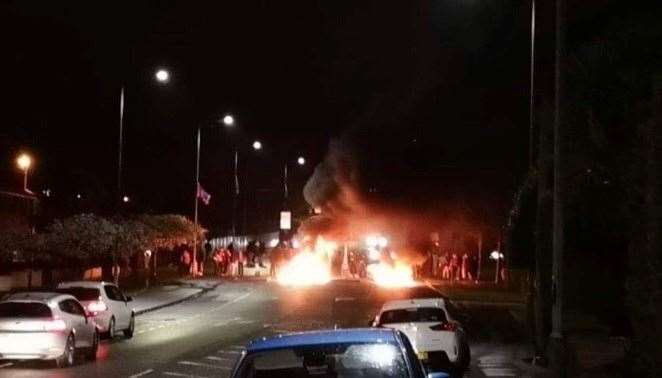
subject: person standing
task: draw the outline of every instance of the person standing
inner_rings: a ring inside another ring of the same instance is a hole
[[[191,255],[188,249],[188,247],[185,247],[180,257],[180,276],[184,276],[190,273],[191,261]]]

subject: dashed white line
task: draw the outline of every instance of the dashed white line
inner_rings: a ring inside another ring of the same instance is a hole
[[[240,354],[242,353],[238,350],[219,350],[218,353],[221,354]]]
[[[506,368],[485,368],[487,369],[482,369],[483,372],[486,376],[491,377],[516,377],[517,375],[514,369]]]
[[[215,356],[208,356],[205,358],[211,360],[216,361],[220,361],[225,362],[232,361],[232,359],[228,358],[219,357]]]
[[[129,378],[136,378],[144,376],[149,374],[155,371],[152,369],[148,369],[144,371],[133,375],[129,376]]]
[[[231,370],[231,368],[229,367],[214,365],[196,362],[188,361],[179,361],[178,364],[183,365],[194,366],[207,368],[216,369],[227,370]]]
[[[13,363],[9,362],[11,363],[7,363],[0,365],[0,368],[3,368],[8,367],[13,365]]]
[[[171,372],[167,371],[162,373],[164,374],[162,375],[178,377],[193,378],[210,378],[210,377],[194,375],[185,374],[176,372]]]
[[[230,301],[229,303],[235,303],[240,301],[246,298],[251,295],[252,292],[248,292]]]

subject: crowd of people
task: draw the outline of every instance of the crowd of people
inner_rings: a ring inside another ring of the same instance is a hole
[[[226,246],[222,246],[210,251],[201,251],[197,257],[197,262],[193,261],[192,253],[188,247],[183,248],[181,252],[178,267],[179,276],[186,276],[196,272],[199,276],[203,273],[199,267],[205,265],[208,260],[213,266],[213,272],[214,276],[233,276],[240,277],[244,275],[244,268],[266,268],[265,262],[266,258],[266,248],[265,244],[258,241],[250,241],[245,248],[236,247],[234,243],[230,243]]]
[[[466,252],[462,254],[446,252],[446,253],[430,250],[427,254],[425,262],[419,268],[419,275],[424,277],[452,281],[472,281],[477,280],[478,260],[476,255],[471,255]]]

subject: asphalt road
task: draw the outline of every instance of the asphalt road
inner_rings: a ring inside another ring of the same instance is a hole
[[[424,297],[437,295],[432,289],[425,287],[392,291],[377,288],[367,282],[349,281],[335,281],[325,286],[301,289],[288,288],[262,281],[238,282],[229,281],[196,299],[142,315],[137,320],[135,337],[129,341],[119,337],[111,342],[102,342],[97,362],[82,361],[73,368],[57,369],[46,363],[20,362],[9,365],[0,363],[0,377],[58,377],[149,377],[227,377],[241,348],[252,338],[280,333],[324,328],[365,326],[385,300],[397,297]],[[468,315],[466,327],[469,334],[472,352],[472,365],[465,377],[521,376],[522,372],[510,361],[525,356],[524,334],[512,309],[493,306],[467,305],[462,308]]]

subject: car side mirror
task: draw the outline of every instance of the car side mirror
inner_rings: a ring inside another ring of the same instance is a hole
[[[131,296],[126,296],[126,302],[131,302],[133,301],[133,297]]]
[[[446,378],[450,377],[447,373],[441,372],[432,372],[427,374],[427,378]]]

